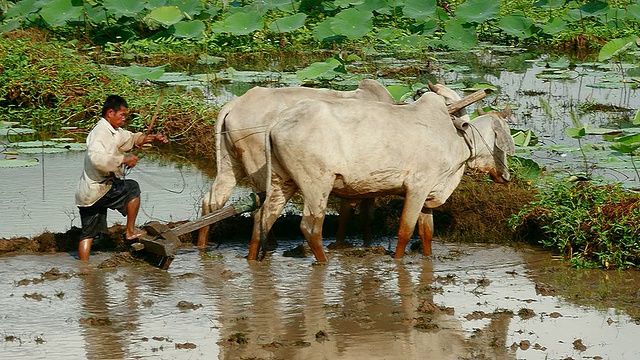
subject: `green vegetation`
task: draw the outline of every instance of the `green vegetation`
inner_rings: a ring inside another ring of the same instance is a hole
[[[213,138],[211,127],[216,112],[196,93],[185,94],[176,92],[165,93],[159,87],[134,81],[127,77],[119,75],[81,55],[56,43],[34,41],[30,38],[9,39],[0,37],[0,121],[16,122],[40,132],[38,139],[56,136],[74,136],[91,128],[100,112],[101,104],[108,95],[117,93],[123,96],[129,103],[128,129],[145,131],[156,109],[159,97],[164,94],[165,99],[158,110],[159,116],[154,131],[163,130],[178,144],[183,143],[189,138],[201,140],[198,146],[188,149],[191,154],[210,157]],[[8,134],[12,141],[21,141],[26,135],[24,130],[11,130]]]
[[[556,182],[540,192],[536,200],[531,202],[509,219],[510,225],[518,232],[519,236],[541,244],[545,247],[553,249],[566,256],[574,266],[581,267],[625,268],[633,267],[640,268],[640,195],[633,193],[617,185],[598,186],[587,182],[567,183]]]
[[[488,2],[481,0],[452,1],[420,0],[338,0],[330,1],[314,0],[220,1],[151,0],[145,1],[97,0],[86,1],[62,0],[43,1],[31,0],[0,1],[0,32],[33,26],[50,29],[63,38],[77,38],[93,44],[119,43],[148,39],[186,38],[199,52],[220,53],[233,48],[237,51],[268,49],[280,50],[288,46],[310,48],[339,45],[343,47],[353,43],[379,45],[400,49],[435,49],[468,50],[483,41],[499,44],[553,44],[564,43],[581,47],[598,47],[607,40],[639,35],[640,17],[640,5],[634,0],[589,1],[581,0],[540,0],[535,2],[519,0]]]

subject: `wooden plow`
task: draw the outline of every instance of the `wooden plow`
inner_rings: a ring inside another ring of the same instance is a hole
[[[132,244],[133,251],[144,251],[148,262],[164,270],[168,269],[176,254],[181,245],[180,236],[191,232],[233,216],[246,212],[252,211],[258,208],[262,201],[258,195],[253,193],[248,196],[239,200],[233,204],[212,212],[199,218],[172,228],[170,228],[166,225],[156,221],[152,221],[148,222],[143,226],[147,234],[140,237],[136,243]]]

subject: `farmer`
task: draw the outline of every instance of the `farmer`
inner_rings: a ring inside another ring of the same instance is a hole
[[[80,178],[76,192],[76,202],[80,213],[82,228],[78,250],[79,260],[89,260],[90,253],[93,237],[107,230],[107,208],[117,210],[127,218],[126,224],[125,239],[133,241],[146,232],[135,227],[135,222],[140,205],[140,190],[137,182],[130,179],[123,179],[123,165],[129,168],[134,168],[139,158],[132,154],[124,154],[136,146],[140,146],[146,143],[154,142],[167,143],[169,138],[161,134],[146,135],[141,133],[134,133],[120,128],[124,123],[127,110],[127,102],[121,97],[117,95],[111,95],[106,100],[102,109],[102,117],[89,134],[86,141],[87,151],[84,160],[84,170]]]

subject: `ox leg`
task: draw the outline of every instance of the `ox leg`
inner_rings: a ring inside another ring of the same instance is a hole
[[[303,216],[301,221],[300,228],[304,235],[315,257],[318,262],[326,262],[327,259],[323,249],[322,240],[322,228],[329,195],[331,187],[325,189],[317,188],[305,192],[305,189],[302,189],[304,200]],[[314,184],[333,184],[333,179],[326,181],[320,179]],[[302,182],[305,184],[314,182]]]
[[[360,217],[361,225],[363,233],[363,247],[370,247],[372,238],[372,224],[374,213],[374,198],[364,199],[360,204]]]
[[[339,211],[338,224],[336,235],[336,247],[339,248],[346,246],[346,234],[348,226],[349,219],[351,215],[352,206],[350,201],[345,199],[341,199]]]
[[[432,209],[430,208],[423,207],[418,219],[418,229],[422,244],[423,252],[424,256],[428,256],[432,254],[432,250],[431,245],[433,234],[434,226]]]
[[[229,198],[237,182],[235,175],[230,169],[222,169],[217,175],[213,183],[209,192],[204,197],[202,201],[202,216],[206,215],[215,210],[222,208]],[[210,226],[205,226],[199,230],[198,235],[197,246],[202,247],[207,245],[208,235],[209,237]]]
[[[400,220],[400,224],[398,234],[398,241],[396,251],[394,255],[394,259],[401,259],[404,255],[406,246],[414,231],[421,210],[425,199],[416,200],[407,192],[403,209]]]
[[[254,215],[254,223],[251,241],[249,248],[248,260],[253,261],[257,260],[261,244],[265,241],[271,228],[284,208],[287,202],[293,195],[296,191],[297,187],[294,182],[289,179],[286,181],[276,174],[273,173],[270,191],[268,191],[264,202]]]

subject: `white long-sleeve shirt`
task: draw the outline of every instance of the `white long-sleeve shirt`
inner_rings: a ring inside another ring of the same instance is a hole
[[[142,133],[134,133],[120,128],[116,129],[105,119],[101,118],[89,134],[86,141],[87,148],[84,160],[84,170],[77,185],[76,194],[76,205],[82,207],[91,206],[109,191],[111,187],[111,183],[109,180],[115,177],[119,178],[123,177],[121,165],[125,155],[124,153],[131,150]]]

